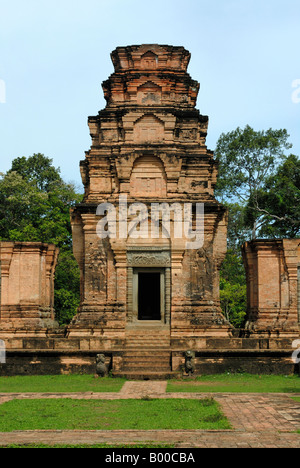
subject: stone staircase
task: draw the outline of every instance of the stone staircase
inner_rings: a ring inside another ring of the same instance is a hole
[[[153,327],[143,329],[132,329],[127,331],[126,338],[126,344],[123,356],[122,370],[113,375],[124,376],[130,379],[156,379],[158,380],[172,377],[171,362],[170,337],[170,329],[164,330]]]

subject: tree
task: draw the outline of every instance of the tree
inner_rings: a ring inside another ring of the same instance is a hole
[[[36,185],[38,189],[44,192],[50,192],[54,187],[55,183],[61,183],[60,170],[52,165],[52,160],[46,157],[42,153],[38,153],[28,158],[24,157],[25,156],[16,158],[12,161],[12,169],[8,172],[17,172],[24,179]]]
[[[300,223],[300,166],[299,159],[293,155],[287,157],[283,152],[292,146],[287,142],[289,136],[286,130],[280,130],[254,131],[249,125],[242,130],[238,128],[234,131],[221,135],[217,143],[215,155],[219,165],[219,176],[215,193],[229,209],[228,233],[228,251],[221,269],[220,282],[220,295],[222,310],[231,323],[238,327],[242,326],[246,310],[246,281],[241,250],[241,245],[248,239],[257,235],[264,237],[294,237],[299,235]]]
[[[239,256],[241,252],[241,247],[244,242],[248,240],[251,235],[251,230],[246,222],[245,218],[246,214],[246,209],[241,204],[237,203],[232,203],[224,202],[228,210],[228,217],[227,240],[228,248],[232,250],[235,254]]]
[[[222,310],[227,320],[236,328],[240,328],[243,326],[246,313],[247,304],[246,301],[246,284],[241,285],[229,282],[221,278],[220,283],[220,298]]]
[[[58,263],[56,269],[54,297],[55,301],[56,319],[61,325],[69,323],[77,312],[80,300],[80,272],[76,261],[71,251],[65,249],[60,252],[58,259]]]
[[[289,136],[286,130],[276,130],[270,129],[266,131],[255,131],[248,124],[243,130],[239,128],[226,134],[222,134],[219,139],[216,146],[215,155],[219,165],[219,176],[216,188],[216,196],[221,198],[224,201],[238,203],[243,207],[247,206],[247,210],[253,210],[253,214],[252,218],[253,224],[252,226],[253,238],[256,234],[256,229],[258,198],[260,192],[264,186],[267,178],[274,175],[278,163],[282,161],[284,157],[284,150],[291,148],[291,144],[287,142]]]
[[[246,312],[247,304],[246,277],[241,252],[231,248],[229,248],[221,268],[220,277],[220,300],[222,311],[229,322],[234,326],[239,328],[243,325]]]
[[[5,174],[1,174],[0,181],[0,239],[15,241],[37,241],[56,244],[60,249],[60,253],[55,278],[55,306],[60,324],[67,323],[76,312],[79,301],[79,269],[72,253],[72,240],[70,220],[70,207],[81,201],[82,195],[77,193],[73,184],[66,183],[61,178],[59,169],[52,166],[52,160],[39,153],[27,158],[23,157],[14,159],[12,163],[12,168]]]
[[[259,230],[259,235],[263,237],[283,237],[294,238],[300,236],[300,159],[296,156],[292,154],[284,159],[284,163],[280,164],[275,173],[266,179],[264,186],[258,191],[256,201],[250,200],[245,211],[245,222],[249,224],[253,223],[254,216]]]
[[[46,212],[47,195],[39,190],[32,184],[27,182],[21,175],[16,172],[9,172],[6,174],[1,174],[0,179],[0,236],[2,240],[21,240],[20,237],[24,240],[38,240],[35,235],[37,224],[35,220],[40,218],[41,214]]]

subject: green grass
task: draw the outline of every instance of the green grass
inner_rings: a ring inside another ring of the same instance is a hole
[[[8,432],[18,430],[105,430],[130,429],[139,430],[162,429],[201,429],[205,430],[214,429],[229,429],[230,425],[222,413],[218,404],[213,399],[191,400],[180,399],[126,400],[84,400],[62,399],[49,399],[19,400],[15,399],[2,404],[0,408],[0,432]]]
[[[169,380],[167,390],[169,392],[236,392],[263,393],[267,392],[272,393],[300,393],[300,377],[296,375],[283,376],[277,375],[228,374],[208,375],[190,379],[174,380]],[[0,377],[0,393],[43,392],[55,393],[64,392],[119,392],[126,380],[125,379],[108,377],[104,378],[96,378],[92,375],[56,375]]]
[[[195,392],[199,393],[204,392],[230,392],[253,393],[300,393],[300,377],[297,375],[281,376],[283,375],[263,375],[241,374],[226,374],[201,376],[193,379],[172,380],[168,382],[167,391],[170,392]]]
[[[52,375],[24,376],[0,377],[0,393],[13,392],[67,392],[118,392],[122,387],[126,379],[105,377],[106,378],[97,378],[92,375],[73,375]]]

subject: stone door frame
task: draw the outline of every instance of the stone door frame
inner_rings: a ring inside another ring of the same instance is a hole
[[[127,324],[137,324],[141,325],[154,324],[170,325],[171,295],[171,254],[169,248],[159,248],[144,247],[142,248],[127,249]],[[138,319],[138,272],[160,272],[161,296],[161,321],[151,320],[147,321]]]
[[[165,277],[166,275],[165,268],[153,268],[149,267],[147,268],[133,268],[132,276],[132,315],[133,321],[137,321],[140,323],[145,323],[149,322],[153,324],[161,322],[161,323],[165,324],[166,309],[165,305],[166,301],[166,282]],[[138,318],[139,312],[139,305],[138,300],[139,290],[138,279],[139,273],[159,273],[160,275],[160,320],[141,320]]]

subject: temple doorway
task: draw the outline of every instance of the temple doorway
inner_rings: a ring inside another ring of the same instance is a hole
[[[161,295],[160,272],[138,272],[138,320],[161,320]]]
[[[157,321],[165,322],[165,269],[161,268],[133,268],[133,306],[134,314],[137,320],[143,323],[150,321],[152,322]]]

